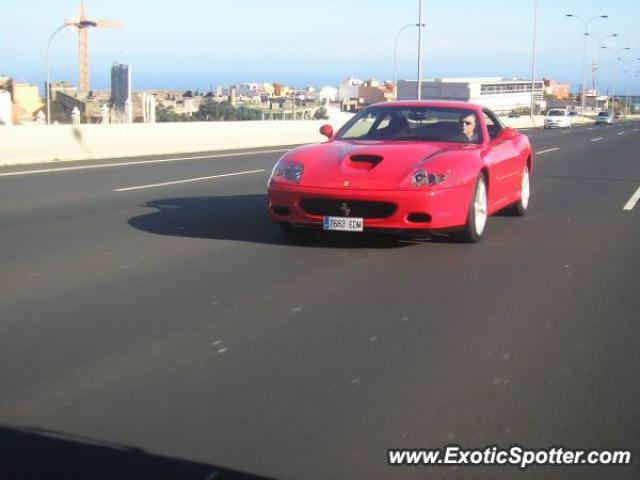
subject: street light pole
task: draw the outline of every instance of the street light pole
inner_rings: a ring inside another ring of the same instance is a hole
[[[394,66],[393,73],[394,93],[394,97],[397,101],[397,66],[398,60],[399,38],[401,33],[406,29],[412,27],[416,27],[425,26],[424,24],[420,24],[414,23],[416,24],[408,24],[399,29],[396,35],[394,53]]]
[[[626,84],[626,88],[625,90],[626,94],[625,109],[625,114],[629,114],[630,103],[629,92],[629,82],[632,80],[630,79],[629,79]]]
[[[604,41],[608,38],[614,38],[619,37],[617,33],[605,35],[599,38],[598,47],[596,54],[596,74],[594,84],[594,89],[597,96],[598,90],[599,77],[600,67],[600,58],[601,50],[607,48],[604,45]]]
[[[632,114],[634,114],[636,109],[635,104],[632,104],[631,100],[629,98],[629,110],[630,110]],[[634,77],[636,78],[636,79],[640,77],[640,70],[638,72],[637,70]],[[640,58],[637,59],[640,60]]]
[[[45,86],[46,94],[47,118],[47,125],[50,125],[51,121],[50,106],[50,48],[54,38],[58,33],[69,26],[68,24],[64,24],[55,30],[50,37],[47,45],[46,56],[46,82]]]
[[[47,45],[46,54],[46,87],[45,85],[46,93],[47,117],[47,125],[50,125],[51,116],[50,111],[50,51],[51,45],[55,37],[59,32],[68,27],[85,28],[96,27],[97,23],[92,21],[85,20],[78,22],[73,22],[65,23],[54,31],[50,37]]]
[[[422,77],[422,15],[422,0],[418,0],[419,6],[418,31],[418,69],[417,92],[417,99],[421,101]]]
[[[583,117],[585,116],[586,98],[585,92],[586,74],[585,61],[586,63],[586,51],[587,39],[588,33],[585,31],[583,39],[582,69],[581,92],[581,116]]]
[[[538,0],[534,0],[534,12],[533,35],[532,57],[531,76],[531,98],[530,113],[530,117],[533,123],[534,108],[535,104],[535,74],[536,52],[536,46],[537,24],[538,4]]]
[[[614,72],[612,86],[612,112],[615,113],[615,96],[616,84],[616,80],[617,74],[616,76],[617,69],[615,64],[614,66]],[[631,47],[621,47],[616,50],[614,54],[614,63],[617,59],[617,61],[621,61],[623,57],[617,57],[619,51],[620,52],[626,50],[631,50]]]
[[[627,112],[627,108],[628,90],[628,82],[626,82],[625,99],[624,107],[623,111],[625,115]],[[628,70],[622,70],[621,72],[623,76],[623,80],[626,77],[627,71]]]
[[[585,93],[586,73],[585,68],[586,58],[587,38],[590,34],[589,35],[588,28],[590,22],[600,18],[604,19],[608,18],[608,15],[601,15],[592,17],[586,20],[577,15],[573,14],[566,14],[566,17],[573,18],[583,22],[584,28],[583,37],[584,35],[583,42],[582,69],[581,94],[581,115],[584,116],[585,110],[586,97]]]

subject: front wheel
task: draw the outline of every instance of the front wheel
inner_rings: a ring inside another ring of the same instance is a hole
[[[458,238],[463,241],[469,243],[476,243],[481,239],[486,225],[487,217],[487,195],[486,180],[483,174],[480,174],[476,182],[472,199],[470,204],[466,223],[464,229],[459,233]]]

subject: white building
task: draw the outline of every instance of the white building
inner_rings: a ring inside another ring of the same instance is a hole
[[[322,103],[330,103],[338,101],[338,89],[334,87],[329,86],[321,87],[318,93],[318,100]]]
[[[152,94],[142,93],[141,98],[142,111],[143,123],[156,123],[156,103],[155,96]]]
[[[497,78],[440,78],[422,81],[422,99],[431,99],[464,101],[482,105],[498,112],[508,112],[518,108],[528,108],[531,104],[531,81],[527,80]],[[417,80],[400,80],[398,84],[398,100],[415,100],[417,96]],[[544,109],[543,92],[544,85],[542,80],[534,82],[534,101]]]
[[[359,88],[364,82],[360,80],[352,78],[348,78],[341,83],[338,88],[338,101],[342,102],[360,98],[359,97]]]
[[[8,91],[4,90],[0,90],[0,126],[5,125],[12,125],[12,106],[11,95]]]
[[[242,97],[253,98],[259,96],[259,91],[260,89],[258,83],[242,83],[235,85],[236,91],[236,95]]]

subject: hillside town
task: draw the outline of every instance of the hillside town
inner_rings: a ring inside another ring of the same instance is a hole
[[[364,80],[349,77],[337,85],[295,87],[276,82],[246,82],[224,86],[220,85],[206,90],[151,89],[142,91],[132,89],[132,70],[130,66],[114,63],[111,68],[111,89],[82,91],[70,81],[52,81],[49,86],[51,123],[141,123],[195,121],[280,120],[323,118],[327,109],[354,112],[374,103],[415,98],[416,81],[399,80],[396,87],[392,81],[379,81],[373,78]],[[483,104],[502,114],[513,112],[528,113],[533,85],[536,108],[540,111],[550,108],[566,108],[572,110],[579,106],[580,96],[571,94],[569,84],[548,79],[532,82],[528,80],[495,78],[440,78],[423,81],[423,98],[470,101]],[[47,123],[47,97],[36,84],[16,82],[13,78],[0,76],[0,125]],[[586,101],[587,108],[595,111],[606,107],[609,97],[588,91]]]

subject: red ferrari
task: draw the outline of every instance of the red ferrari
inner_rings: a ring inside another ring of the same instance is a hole
[[[528,138],[513,128],[505,128],[493,112],[480,106],[462,102],[428,101],[398,101],[373,105],[359,112],[335,134],[330,125],[323,125],[319,131],[329,139],[326,143],[303,146],[287,152],[274,167],[268,184],[270,216],[288,232],[316,226],[325,230],[355,232],[384,230],[401,231],[449,231],[469,242],[476,242],[482,237],[488,216],[509,206],[516,215],[524,215],[528,207],[530,192],[529,184],[532,171],[532,151]]]

